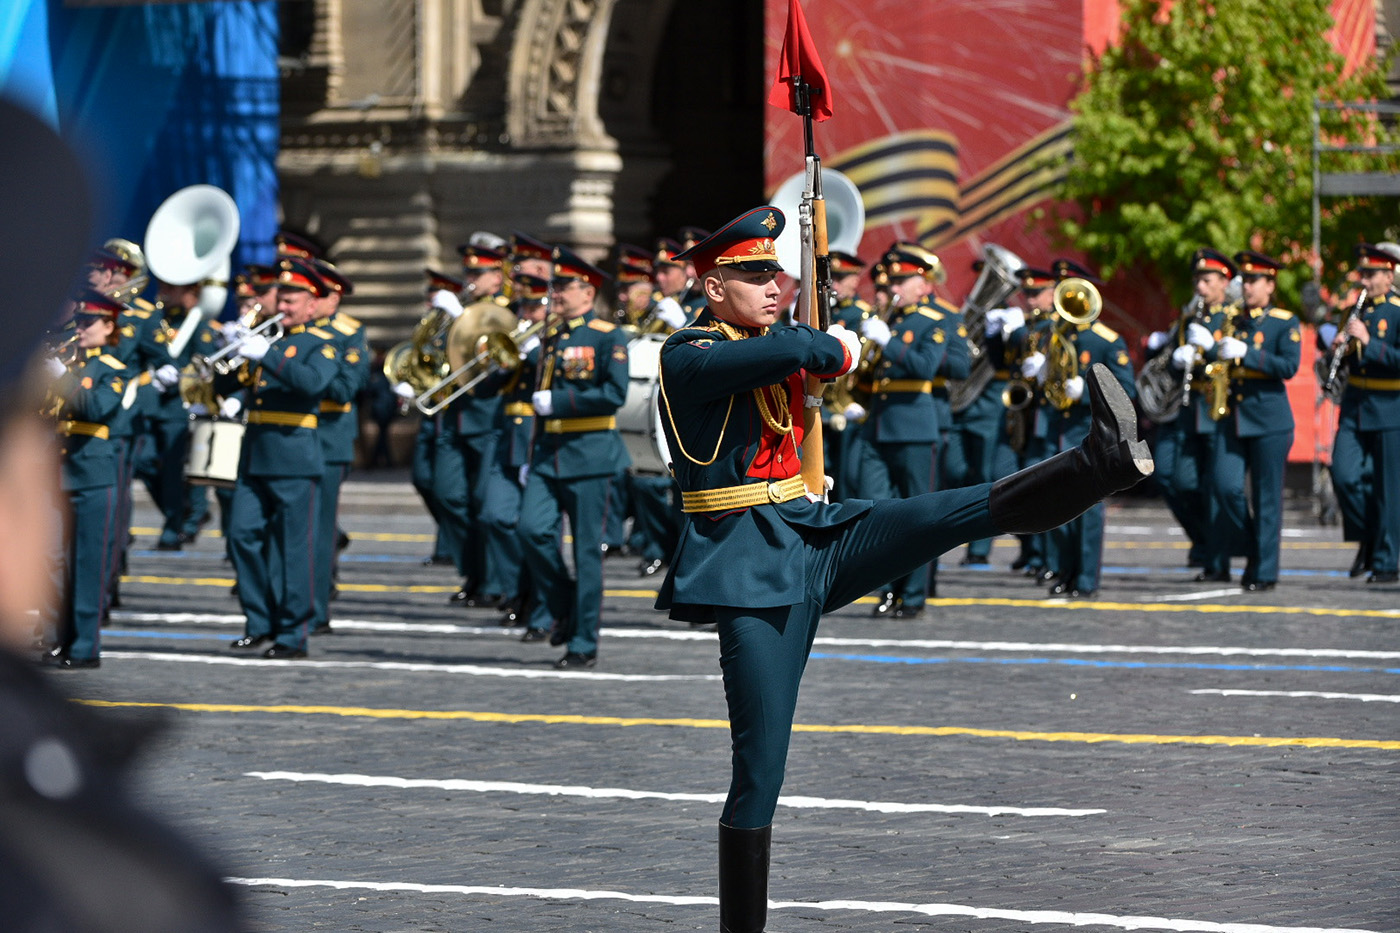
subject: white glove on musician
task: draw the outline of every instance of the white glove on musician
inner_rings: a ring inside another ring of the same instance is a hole
[[[399,398],[408,401],[415,399],[419,393],[407,382],[399,382],[393,386],[394,394]]]
[[[521,465],[518,471],[518,483],[523,488],[527,483],[530,470],[530,466],[528,463]]]
[[[270,340],[259,334],[246,337],[237,351],[238,355],[251,362],[259,363],[271,349]]]
[[[243,408],[243,404],[240,398],[232,396],[224,399],[220,406],[219,412],[221,417],[228,420],[236,420],[239,416]]]
[[[1233,337],[1223,337],[1219,343],[1218,348],[1218,356],[1223,360],[1236,361],[1242,359],[1249,346],[1243,341]]]
[[[679,329],[686,324],[688,317],[685,311],[674,297],[665,297],[658,302],[654,310],[655,317],[674,329]]]
[[[891,332],[889,326],[882,320],[875,317],[864,319],[861,324],[861,333],[865,338],[874,342],[883,349],[891,338]]]
[[[1043,376],[1046,359],[1044,354],[1038,352],[1029,355],[1022,360],[1021,367],[1021,373],[1023,378],[1043,381]]]
[[[1195,346],[1188,344],[1188,345],[1176,348],[1172,353],[1171,359],[1174,368],[1184,371],[1195,364],[1197,356],[1197,350]]]
[[[1026,321],[1024,311],[1018,307],[1012,307],[1006,309],[1001,333],[1004,339],[1009,338],[1011,334],[1026,326]]]
[[[833,324],[827,329],[827,334],[840,340],[845,347],[850,357],[851,361],[849,368],[843,370],[839,375],[843,375],[855,369],[860,359],[860,341],[858,336],[852,331],[840,324]]]
[[[518,347],[520,359],[525,360],[529,354],[539,347],[541,342],[538,333],[533,334]]]
[[[448,290],[443,289],[434,292],[431,298],[431,306],[436,309],[442,310],[455,320],[462,313],[463,307],[457,296]]]
[[[173,364],[164,364],[153,373],[153,381],[162,393],[178,385],[180,378],[179,370]]]
[[[553,414],[554,410],[552,400],[552,390],[541,390],[533,393],[532,398],[532,403],[536,416],[547,417]]]
[[[997,335],[1003,330],[1008,309],[1002,308],[995,308],[987,311],[984,320],[985,337],[991,338]]]
[[[1169,334],[1165,331],[1154,331],[1149,336],[1147,342],[1147,350],[1154,353],[1162,348],[1167,342]]]
[[[1215,339],[1209,330],[1199,323],[1191,322],[1188,328],[1188,343],[1204,350],[1210,350],[1215,344]]]
[[[1083,396],[1085,388],[1084,378],[1080,376],[1076,376],[1065,380],[1063,386],[1066,396],[1075,402],[1079,401]]]
[[[44,359],[44,368],[47,375],[51,380],[55,380],[61,377],[67,373],[67,368],[59,359],[52,357],[48,357]]]
[[[858,403],[853,402],[847,405],[843,413],[848,422],[857,422],[866,417],[867,413],[866,409]]]

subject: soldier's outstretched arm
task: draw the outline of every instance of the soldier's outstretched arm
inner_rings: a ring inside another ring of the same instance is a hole
[[[686,398],[698,402],[710,401],[763,386],[773,385],[802,370],[819,378],[830,378],[849,371],[854,364],[842,340],[800,324],[770,331],[766,334],[741,340],[726,340],[704,330],[682,330],[671,336],[662,351],[661,368],[670,393],[684,393]]]

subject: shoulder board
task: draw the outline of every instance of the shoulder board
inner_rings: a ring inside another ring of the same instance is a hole
[[[1268,316],[1276,319],[1290,321],[1295,319],[1295,315],[1288,311],[1277,309],[1272,309],[1268,312]]]
[[[588,324],[589,328],[605,333],[611,332],[616,329],[616,324],[598,319],[593,319]]]
[[[333,334],[319,327],[312,327],[307,328],[306,332],[325,340],[333,339]]]
[[[221,332],[224,326],[222,321],[212,320],[205,323],[209,328],[217,332]]]
[[[106,354],[101,354],[97,359],[114,370],[119,372],[126,370],[126,364],[116,357]]]
[[[917,313],[936,321],[940,321],[944,319],[944,315],[930,307],[922,306],[917,309]]]
[[[145,298],[137,297],[130,304],[133,309],[145,312],[147,315],[155,309],[155,305]]]
[[[146,309],[133,307],[123,313],[127,316],[134,317],[143,320],[149,320],[151,313],[151,309]]]
[[[935,297],[932,301],[932,305],[945,314],[961,314],[960,309],[944,299]]]
[[[351,336],[358,332],[359,327],[344,323],[338,318],[332,320],[330,325],[332,329],[346,336]]]
[[[863,312],[869,312],[873,310],[872,306],[868,303],[861,299],[856,299],[853,303],[854,306]]]
[[[1107,342],[1114,342],[1118,340],[1120,335],[1118,333],[1101,322],[1095,322],[1092,327],[1092,331]]]
[[[344,322],[347,325],[358,329],[363,326],[363,322],[341,310],[336,313],[336,320]]]

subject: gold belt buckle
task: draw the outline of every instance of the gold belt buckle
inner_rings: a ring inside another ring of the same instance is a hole
[[[768,484],[767,491],[768,496],[771,502],[776,503],[781,503],[783,495],[782,483],[778,482],[773,482]]]

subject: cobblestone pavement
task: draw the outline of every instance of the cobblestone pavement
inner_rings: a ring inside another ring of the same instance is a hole
[[[1300,511],[1287,516],[1281,585],[1261,595],[1190,580],[1182,537],[1156,502],[1111,506],[1102,591],[1094,601],[1054,602],[1008,567],[1015,541],[998,540],[991,569],[964,568],[945,556],[937,600],[919,621],[875,622],[861,603],[826,618],[804,682],[783,802],[774,824],[771,931],[1147,929],[1253,932],[1306,929],[1400,931],[1400,754],[1400,615],[1396,590],[1346,578],[1354,550]],[[432,527],[407,483],[369,477],[348,484],[341,518],[353,541],[342,562],[334,634],[314,639],[305,663],[236,659],[226,647],[242,630],[221,539],[210,533],[179,554],[154,552],[154,513],[138,499],[136,543],[122,605],[104,634],[102,669],[55,675],[75,697],[114,704],[109,716],[165,716],[171,726],[140,771],[143,796],[216,854],[242,891],[256,929],[284,931],[631,931],[716,929],[714,835],[728,770],[728,742],[714,635],[671,622],[650,608],[657,580],[638,577],[635,558],[606,561],[605,628],[597,671],[563,676],[549,667],[563,649],[524,643],[489,610],[448,607],[458,581],[449,568],[422,566]]]

